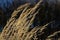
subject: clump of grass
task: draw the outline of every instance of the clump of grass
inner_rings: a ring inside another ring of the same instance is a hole
[[[51,37],[51,35],[46,35],[46,32],[48,32],[48,27],[47,26],[51,23],[48,23],[43,26],[39,26],[39,25],[34,27],[34,28],[29,27],[33,24],[33,23],[36,16],[40,10],[40,3],[43,1],[39,1],[34,7],[30,7],[30,4],[28,3],[21,6],[20,6],[15,10],[14,11],[12,14],[10,20],[9,18],[9,22],[8,20],[7,23],[2,32],[0,36],[0,40],[45,40],[43,39],[47,40],[48,39],[49,40]],[[58,32],[56,33],[51,34],[54,36],[58,33],[60,32]],[[36,10],[37,10],[37,11],[36,12]],[[46,36],[47,36],[47,37],[46,38]]]

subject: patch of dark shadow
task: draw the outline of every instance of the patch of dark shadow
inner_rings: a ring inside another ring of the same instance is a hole
[[[1,33],[3,28],[1,24],[0,26],[0,31]]]
[[[30,27],[28,31],[29,32],[34,28],[32,28]]]
[[[39,20],[40,22],[38,15],[38,13],[35,17],[34,21],[33,22],[34,27],[39,25],[40,24]]]
[[[17,19],[18,19],[22,12],[21,10],[20,12],[18,12],[17,16],[14,17]]]

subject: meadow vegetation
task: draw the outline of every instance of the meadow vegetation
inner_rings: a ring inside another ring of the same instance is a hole
[[[45,20],[43,24],[42,23],[40,24],[41,21],[44,20],[46,14],[44,13],[41,14],[41,12],[40,12],[42,9],[41,9],[41,2],[42,2],[42,0],[37,3],[36,5],[33,6],[32,8],[29,3],[26,3],[26,4],[19,6],[19,7],[13,11],[12,15],[11,15],[11,18],[7,21],[7,23],[2,31],[0,35],[0,40],[60,40],[60,30],[56,28],[51,28],[51,26],[48,26],[56,21],[55,20],[51,20],[49,19],[51,17],[49,16],[49,18],[46,18],[50,20],[46,20],[46,21]],[[44,7],[42,7],[44,9]],[[37,22],[39,22],[39,24]],[[39,16],[39,15],[41,15]],[[40,17],[40,16],[42,16]],[[44,10],[43,10],[44,11]],[[42,24],[42,25],[41,25]]]

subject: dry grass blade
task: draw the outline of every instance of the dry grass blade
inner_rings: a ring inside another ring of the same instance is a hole
[[[56,31],[58,32],[55,32],[52,34],[47,37],[50,38],[56,36],[59,32],[60,34],[60,31]]]

